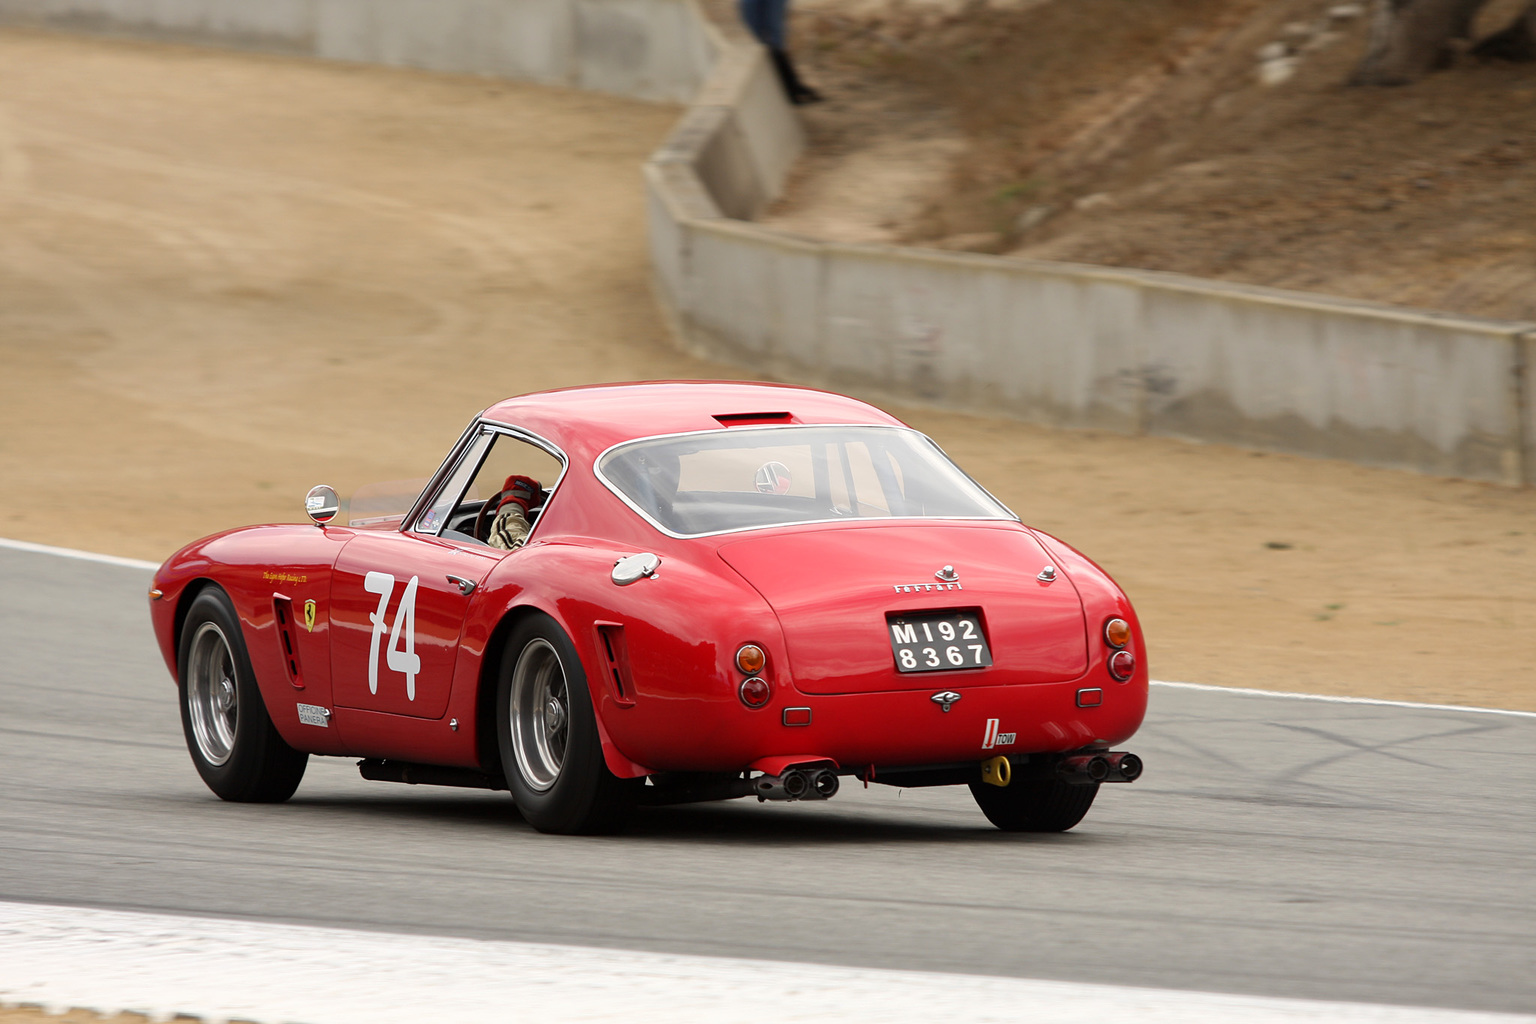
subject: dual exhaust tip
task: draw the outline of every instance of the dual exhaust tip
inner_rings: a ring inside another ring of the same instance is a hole
[[[832,769],[824,768],[792,768],[778,775],[763,775],[752,780],[753,790],[759,801],[773,800],[786,801],[829,799],[838,792],[840,784],[838,776]]]
[[[1135,781],[1142,773],[1143,767],[1142,760],[1132,752],[1106,752],[1101,754],[1083,754],[1066,757],[1057,762],[1056,775],[1063,781],[1076,784],[1105,783],[1127,783]]]
[[[840,786],[839,777],[833,769],[825,767],[790,768],[778,775],[765,774],[751,780],[752,793],[761,801],[826,800],[836,795]],[[1120,751],[1073,755],[1062,758],[1056,763],[1055,772],[1057,778],[1072,784],[1129,783],[1140,777],[1143,770],[1142,759],[1133,753]],[[1009,773],[1006,768],[993,768],[997,778],[986,778],[985,766],[993,762],[984,762],[983,779],[993,785],[1007,786]]]

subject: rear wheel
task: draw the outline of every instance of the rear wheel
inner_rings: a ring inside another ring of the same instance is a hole
[[[1058,832],[1070,829],[1080,822],[1092,805],[1099,787],[1099,783],[1073,784],[1054,779],[1018,779],[1008,786],[1000,787],[984,783],[972,783],[970,787],[975,800],[988,819],[1000,830],[1015,832]]]
[[[195,597],[184,621],[178,655],[180,705],[185,737],[194,765],[209,788],[222,799],[237,802],[281,802],[293,795],[303,776],[309,756],[290,747],[272,725],[250,665],[237,618],[226,593],[211,586]]]
[[[507,784],[524,819],[543,833],[590,834],[618,831],[626,821],[641,780],[621,780],[606,767],[585,673],[571,641],[553,619],[541,614],[524,620],[511,631],[500,665],[497,696],[498,741]]]

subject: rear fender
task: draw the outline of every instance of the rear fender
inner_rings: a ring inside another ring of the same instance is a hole
[[[477,752],[482,768],[489,772],[503,772],[496,729],[496,690],[503,647],[512,629],[529,616],[542,613],[552,619],[571,640],[582,663],[606,766],[618,778],[635,778],[651,774],[655,771],[631,759],[617,746],[604,719],[604,659],[598,655],[595,630],[574,614],[586,605],[582,601],[551,596],[563,592],[544,577],[557,568],[545,549],[535,546],[503,561],[485,582],[486,606],[502,608],[494,623],[477,630],[467,630],[460,654],[478,661],[478,681],[475,713]],[[571,548],[562,546],[560,574],[569,590]],[[595,561],[611,568],[613,557],[598,555]],[[511,572],[516,570],[516,583],[511,580]],[[486,639],[477,642],[475,633]]]
[[[1089,636],[1090,666],[1084,684],[1113,686],[1140,702],[1140,714],[1144,717],[1149,688],[1149,670],[1146,640],[1138,618],[1128,598],[1107,572],[1091,559],[1064,542],[1040,531],[1033,530],[1037,537],[1061,569],[1078,589],[1087,621]],[[1131,678],[1123,683],[1116,682],[1108,673],[1106,663],[1112,650],[1103,639],[1104,625],[1113,617],[1124,618],[1132,626],[1130,648],[1136,659],[1136,668]]]

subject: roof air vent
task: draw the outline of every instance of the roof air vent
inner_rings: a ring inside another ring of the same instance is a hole
[[[796,420],[790,412],[750,412],[743,413],[716,414],[713,418],[723,426],[729,427],[738,426],[792,423]]]

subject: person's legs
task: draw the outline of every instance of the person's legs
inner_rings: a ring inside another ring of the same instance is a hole
[[[787,24],[789,0],[738,0],[742,19],[752,33],[769,51],[773,64],[787,96],[794,104],[804,104],[821,100],[820,95],[801,81],[787,51]]]
[[[784,22],[787,0],[739,0],[739,8],[741,19],[757,40],[770,48],[782,46]]]
[[[789,0],[759,0],[763,7],[764,33],[759,37],[767,48],[783,51],[787,49],[787,23]]]

